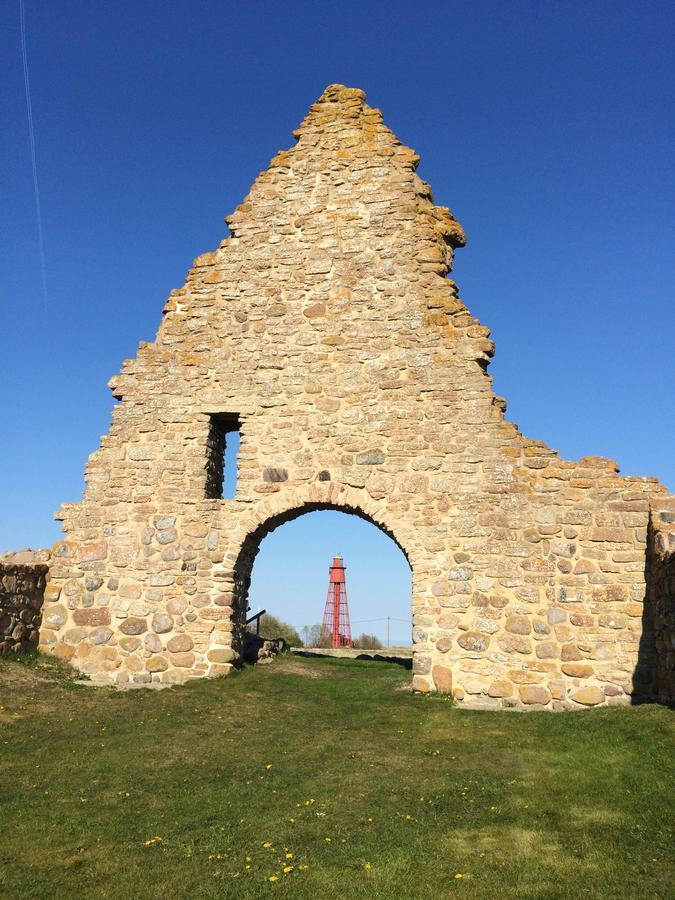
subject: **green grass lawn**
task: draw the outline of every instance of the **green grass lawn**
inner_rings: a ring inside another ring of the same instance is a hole
[[[388,663],[290,658],[222,680],[201,680],[184,687],[122,692],[78,684],[52,660],[0,661],[0,896],[11,898],[333,898],[664,898],[673,896],[673,713],[655,706],[558,714],[471,712],[454,709],[446,699],[409,694],[409,672]]]

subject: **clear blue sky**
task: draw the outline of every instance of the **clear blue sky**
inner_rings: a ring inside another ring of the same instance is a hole
[[[25,0],[27,44],[46,258],[47,308],[45,324],[22,65],[18,1],[1,4],[0,279],[2,414],[0,549],[48,545],[60,535],[51,515],[61,502],[80,499],[84,462],[109,424],[112,401],[106,383],[142,340],[153,340],[167,292],[180,285],[194,256],[217,245],[226,232],[223,222],[276,151],[292,144],[291,132],[326,85],[335,81],[362,87],[400,138],[422,154],[420,174],[432,183],[437,201],[450,206],[468,232],[469,245],[457,253],[454,275],[468,308],[493,330],[498,352],[491,368],[497,392],[509,398],[508,416],[532,437],[542,438],[569,458],[593,453],[616,458],[625,474],[657,475],[675,490],[675,395],[673,282],[672,53],[675,7],[669,2],[426,2],[415,5],[397,0],[348,2],[131,2],[97,3]],[[312,534],[311,520],[302,519],[267,539],[258,566]],[[320,584],[301,588],[323,597],[329,555],[347,545],[326,525]],[[385,607],[373,599],[354,618]],[[350,567],[352,594],[358,593],[356,564]]]

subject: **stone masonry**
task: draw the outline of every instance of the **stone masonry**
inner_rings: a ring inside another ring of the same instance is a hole
[[[44,593],[48,572],[49,551],[42,551],[37,553],[23,552],[3,556],[0,560],[0,655],[8,655],[21,652],[28,652],[37,650],[42,616]]]
[[[448,208],[434,205],[430,187],[415,174],[419,156],[399,141],[358,90],[332,84],[310,109],[290,150],[280,151],[227,222],[231,233],[216,250],[197,257],[183,287],[171,292],[155,342],[144,343],[109,384],[116,400],[111,428],[86,466],[87,488],[82,502],[61,507],[65,539],[54,546],[40,645],[91,675],[94,683],[172,684],[230,672],[239,661],[252,565],[260,542],[272,529],[310,510],[337,508],[374,522],[398,544],[413,570],[413,689],[452,692],[460,706],[568,708],[625,703],[654,691],[656,628],[644,605],[672,604],[672,573],[669,599],[646,592],[647,546],[651,506],[666,503],[666,490],[655,478],[621,477],[614,462],[596,456],[569,462],[504,419],[505,401],[494,394],[487,367],[495,349],[488,332],[465,308],[449,275],[455,249],[465,244],[465,233]],[[241,429],[236,497],[221,498],[223,446],[234,429]]]
[[[655,699],[670,705],[675,704],[675,497],[660,498],[653,506],[648,536],[647,563],[647,592],[643,622],[642,644],[644,649],[639,661],[640,679],[648,685],[653,680],[653,694]]]

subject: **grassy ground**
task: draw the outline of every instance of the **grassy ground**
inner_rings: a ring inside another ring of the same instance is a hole
[[[405,690],[411,675],[395,665],[337,660],[301,660],[290,658],[228,678],[164,690],[120,692],[78,685],[53,660],[0,661],[0,896],[11,898],[256,898],[260,897],[331,898],[664,898],[672,896],[673,714],[662,707],[642,707],[561,714],[468,712],[455,709],[444,699],[413,696]]]

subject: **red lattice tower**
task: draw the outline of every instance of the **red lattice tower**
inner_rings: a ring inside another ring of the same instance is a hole
[[[336,555],[329,570],[329,584],[322,626],[322,636],[329,636],[332,648],[347,647],[352,647],[352,641],[347,598],[345,574],[346,568],[343,564],[341,555]]]

